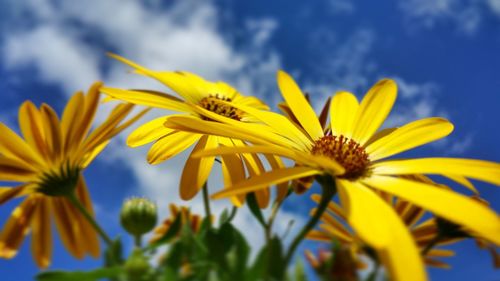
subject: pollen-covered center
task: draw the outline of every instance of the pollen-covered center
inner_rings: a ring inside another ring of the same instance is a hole
[[[199,103],[199,107],[200,106],[205,109],[215,113],[219,115],[227,117],[236,120],[240,121],[242,118],[242,111],[236,108],[226,104],[220,101],[228,102],[232,102],[230,98],[222,96],[217,95],[211,95],[202,99]],[[207,117],[203,116],[202,115],[202,119],[206,120],[215,121]]]
[[[315,142],[311,152],[314,155],[322,155],[335,160],[345,168],[345,173],[338,177],[353,180],[363,176],[367,173],[370,162],[367,154],[364,148],[354,140],[347,138],[342,135],[338,136],[326,135]]]

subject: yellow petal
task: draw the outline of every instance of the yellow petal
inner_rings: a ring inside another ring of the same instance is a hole
[[[249,178],[255,177],[262,174],[266,172],[264,166],[257,155],[253,154],[243,154],[243,159],[249,173]],[[256,200],[259,207],[261,208],[265,208],[269,205],[270,195],[268,188],[262,188],[255,191]]]
[[[332,134],[338,136],[342,135],[348,138],[351,138],[353,131],[354,120],[356,116],[359,106],[358,99],[351,93],[342,91],[335,94],[330,105],[330,121],[332,132]]]
[[[24,163],[27,167],[31,167],[36,169],[38,167],[43,167],[44,162],[40,155],[35,151],[21,138],[9,128],[2,123],[0,123],[0,153],[10,158],[14,158],[19,161]]]
[[[14,198],[23,196],[27,195],[31,193],[35,190],[35,186],[32,184],[25,184],[20,186],[12,187],[1,187],[0,190],[0,205],[4,204],[5,203]]]
[[[136,129],[128,136],[127,141],[127,145],[131,147],[135,147],[143,145],[158,139],[174,131],[173,130],[164,126],[165,121],[167,120],[167,116],[161,116],[163,117],[156,118],[142,125]]]
[[[24,239],[28,233],[30,224],[34,214],[37,210],[38,202],[38,198],[26,198],[19,206],[15,208],[10,217],[4,225],[0,234],[0,258],[5,258],[9,259],[15,256]]]
[[[400,160],[385,161],[378,163],[372,165],[374,174],[385,175],[418,174],[423,174],[454,175],[463,176],[488,182],[493,184],[500,185],[500,164],[486,161],[471,159],[449,158],[422,158],[418,159]]]
[[[89,254],[95,258],[99,257],[101,253],[100,248],[98,234],[90,223],[83,217],[81,213],[74,209],[72,210],[80,223],[82,232],[80,238],[85,247],[84,250]],[[95,216],[90,196],[84,178],[80,176],[78,183],[76,191],[76,195],[78,199],[82,204],[91,216]]]
[[[65,198],[51,198],[52,209],[55,220],[56,227],[58,231],[60,237],[63,244],[71,254],[75,257],[80,259],[84,257],[85,253],[84,249],[85,245],[79,240],[79,233],[81,232],[80,225],[77,219],[73,216],[72,207],[69,202],[67,202]]]
[[[109,53],[108,55],[136,69],[137,73],[148,76],[155,79],[164,84],[176,92],[187,100],[195,103],[200,95],[195,83],[195,85],[191,85],[191,82],[195,82],[203,81],[202,79],[194,75],[189,75],[189,73],[179,72],[164,72],[152,71],[120,56],[113,54]]]
[[[438,188],[426,184],[404,179],[384,176],[373,176],[362,180],[367,184],[379,190],[395,195],[432,212],[441,217],[457,224],[462,225],[480,236],[485,238],[500,245],[500,219],[496,213],[482,204],[472,199],[449,190]]]
[[[453,181],[454,181],[462,185],[470,190],[476,194],[479,194],[478,190],[477,190],[471,182],[466,178],[462,176],[456,175],[443,175],[446,177]]]
[[[77,131],[72,127],[81,125],[83,116],[82,112],[85,108],[85,98],[82,92],[78,92],[71,97],[64,110],[61,120],[61,124],[62,138],[64,139],[64,143],[65,151],[71,151],[73,146],[77,145],[76,140],[75,132]]]
[[[20,129],[22,133],[24,138],[30,147],[31,147],[40,154],[42,158],[46,158],[48,153],[45,141],[45,137],[44,132],[41,114],[36,107],[31,101],[26,101],[20,107],[18,116]]]
[[[324,135],[323,131],[316,114],[307,101],[304,95],[299,87],[290,75],[283,71],[279,71],[277,75],[278,85],[284,99],[289,106],[294,115],[295,115],[302,126],[308,133],[312,140],[316,140],[320,138]]]
[[[170,158],[185,150],[198,140],[200,139],[201,135],[191,133],[187,132],[182,132],[176,131],[163,137],[153,144],[151,148],[148,153],[147,159],[150,164],[157,164]]]
[[[372,162],[380,159],[385,158],[442,138],[450,134],[453,130],[453,126],[447,119],[437,117],[418,120],[405,125],[395,130],[386,136],[379,139],[366,147],[366,151],[369,155]]]
[[[278,146],[291,147],[295,146],[296,144],[288,139],[282,137],[270,132],[266,126],[259,124],[247,124],[231,125],[210,121],[201,120],[199,117],[188,117],[174,116],[169,118],[165,124],[167,127],[179,130],[203,134],[209,134],[232,138],[240,139],[259,144],[278,144]]]
[[[50,217],[50,204],[43,198],[39,200],[39,201],[36,213],[34,215],[32,223],[32,241],[31,248],[33,256],[38,267],[42,268],[46,268],[50,265],[52,252],[51,222]]]
[[[67,139],[67,150],[72,150],[72,148],[78,147],[87,136],[90,129],[98,107],[99,103],[99,90],[102,85],[101,81],[93,84],[90,88],[88,92],[84,97],[84,102],[81,106],[80,111],[83,107],[83,111],[79,113],[83,116],[77,119],[81,122],[72,124],[69,129],[68,134],[72,136],[71,141]]]
[[[175,98],[166,94],[159,93],[155,92],[151,92],[130,90],[124,90],[115,88],[101,87],[101,92],[110,96],[114,98],[129,102],[134,104],[148,106],[155,108],[159,108],[181,112],[192,112],[188,105],[181,101],[179,101]]]
[[[281,159],[277,156],[276,156],[269,154],[264,154],[264,155],[272,169],[278,169],[285,168],[285,166]],[[276,201],[280,201],[284,199],[288,193],[289,189],[289,182],[282,182],[284,183],[277,184],[277,192]]]
[[[195,158],[191,156],[198,151],[215,147],[218,146],[217,137],[204,135],[206,136],[202,136],[192,151],[190,156],[185,163],[180,182],[180,197],[184,200],[189,200],[193,198],[207,181],[209,175],[213,165],[215,157]]]
[[[36,171],[32,169],[32,167],[14,158],[10,159],[0,155],[0,181],[9,181],[24,182],[28,182],[36,178]]]
[[[372,191],[359,183],[342,180],[338,180],[339,192],[344,194],[341,198],[349,200],[348,205],[347,216],[349,223],[360,237],[364,241],[375,248],[379,254],[382,261],[390,273],[392,280],[426,280],[426,275],[422,260],[418,249],[407,228],[391,207]]]
[[[376,84],[371,88],[363,99],[358,110],[356,118],[354,122],[354,129],[352,137],[359,143],[363,145],[369,140],[382,124],[391,110],[397,95],[397,85],[393,80],[383,79]]]
[[[49,149],[50,153],[49,157],[54,160],[59,158],[62,152],[63,148],[62,136],[61,131],[59,120],[56,113],[49,105],[43,104],[41,107],[42,118],[46,137],[47,145]]]
[[[240,182],[224,190],[214,194],[211,198],[218,199],[228,197],[241,194],[244,194],[265,188],[268,186],[291,180],[298,178],[316,175],[322,172],[315,169],[304,167],[294,167],[292,168],[286,168],[277,170],[273,170],[248,179]]]
[[[238,104],[234,103],[230,103],[222,101],[222,103],[235,107],[251,115],[259,121],[267,125],[273,129],[278,134],[287,138],[291,140],[297,144],[296,148],[302,150],[309,150],[312,146],[312,141],[307,134],[302,128],[300,128],[285,117],[277,113],[260,110],[251,107]],[[229,124],[232,124],[239,121],[234,121]],[[221,122],[225,122],[222,119]]]
[[[245,171],[243,163],[241,158],[235,154],[229,154],[225,155],[221,155],[221,159],[223,178],[225,187],[229,187],[238,182],[245,179]],[[235,206],[240,207],[242,206],[245,200],[245,195],[240,195],[242,196],[237,196],[231,197],[231,201]]]

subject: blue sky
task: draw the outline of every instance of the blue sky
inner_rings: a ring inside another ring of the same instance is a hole
[[[280,68],[292,73],[302,87],[311,93],[317,107],[330,95],[340,89],[352,91],[360,97],[380,78],[389,77],[398,80],[399,97],[386,126],[396,126],[415,119],[431,116],[445,116],[455,124],[455,131],[447,140],[410,152],[410,156],[447,156],[477,158],[499,162],[500,152],[498,127],[500,96],[500,0],[476,0],[308,1],[167,1],[100,1],[0,0],[0,121],[17,129],[17,109],[24,99],[30,99],[37,103],[47,102],[60,111],[69,96],[75,91],[85,89],[96,79],[113,86],[163,89],[159,84],[127,73],[127,68],[105,56],[106,51],[112,51],[154,69],[191,71],[210,79],[228,81],[245,94],[258,96],[274,106],[280,99],[275,82],[275,72]],[[165,215],[167,202],[180,202],[177,190],[179,170],[187,155],[181,155],[166,163],[152,168],[145,163],[146,148],[132,149],[124,147],[125,134],[116,139],[106,152],[85,172],[99,217],[108,232],[118,235],[122,233],[117,222],[117,214],[123,198],[132,195],[144,195],[156,198]],[[457,256],[449,259],[454,270],[429,270],[433,280],[500,280],[500,273],[492,269],[489,254],[474,247],[473,243],[464,243],[452,248],[458,251]],[[0,260],[0,275],[3,280],[29,280],[37,272],[29,252],[29,243],[25,243],[18,256],[10,261]],[[278,219],[277,232],[283,233],[290,218],[302,223],[311,205],[307,196],[293,198]],[[57,241],[52,268],[83,269],[99,265],[100,261],[87,259],[82,263],[69,256]],[[248,213],[243,211],[235,223],[246,230],[254,245],[260,245],[261,237]],[[498,212],[500,208],[500,194],[496,187],[477,182],[477,187]],[[0,222],[5,221],[15,204],[6,204],[0,208]],[[215,171],[210,183],[214,191],[220,186],[220,171]],[[197,199],[191,203],[195,211],[202,211],[201,201]],[[219,212],[228,205],[219,200],[214,207]],[[154,111],[147,118],[160,114]]]

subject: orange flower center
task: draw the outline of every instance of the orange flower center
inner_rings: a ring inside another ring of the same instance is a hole
[[[338,177],[353,180],[354,180],[366,175],[370,161],[365,150],[360,144],[353,140],[345,137],[342,135],[338,136],[326,135],[316,141],[311,151],[313,155],[322,155],[333,159],[345,168],[345,173]]]
[[[231,99],[223,96],[215,95],[211,95],[202,99],[199,103],[199,107],[200,106],[205,109],[215,113],[219,115],[223,116],[239,121],[242,119],[242,111],[236,108],[221,102],[220,101],[231,102]],[[203,116],[202,115],[202,119],[204,120],[215,121],[207,117]]]

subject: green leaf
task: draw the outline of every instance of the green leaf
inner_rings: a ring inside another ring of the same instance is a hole
[[[169,243],[172,239],[176,237],[181,229],[182,223],[182,213],[179,213],[178,215],[170,226],[168,230],[161,238],[154,242],[149,245],[146,249],[148,250],[152,250],[157,248],[165,244]]]
[[[266,223],[261,211],[261,210],[259,207],[254,193],[249,193],[246,198],[246,201],[249,208],[251,212],[258,221],[264,228],[266,227]]]
[[[264,248],[260,252],[251,269],[248,273],[245,279],[249,281],[256,280],[283,280],[285,276],[286,265],[284,263],[284,259],[282,246],[281,241],[278,236],[274,236]]]
[[[112,244],[105,250],[104,255],[105,265],[106,267],[110,267],[118,265],[122,265],[124,263],[123,254],[123,250],[121,241],[120,237],[116,237],[118,238],[114,239]]]
[[[298,258],[295,266],[294,279],[296,281],[307,281],[307,276],[305,272],[305,268],[302,259]]]
[[[76,281],[92,281],[101,279],[106,278],[117,277],[122,271],[121,267],[116,267],[106,268],[102,268],[91,271],[86,272],[80,271],[71,272],[65,271],[50,271],[41,273],[36,276],[36,280],[41,281],[69,281],[67,280]]]

